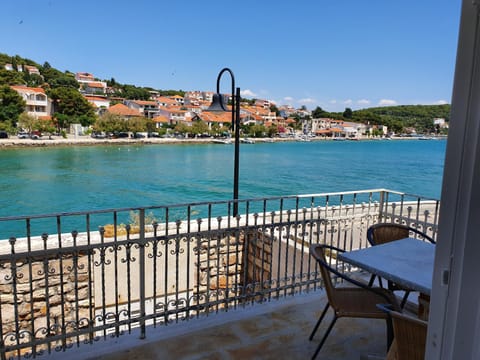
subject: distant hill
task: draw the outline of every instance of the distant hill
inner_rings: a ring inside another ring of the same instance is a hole
[[[42,65],[32,60],[17,55],[11,56],[0,52],[0,85],[25,85],[33,87],[55,88],[58,87],[71,87],[79,89],[80,85],[75,79],[75,73],[68,71],[63,72],[53,67],[47,61]],[[119,83],[113,77],[110,79],[103,79],[113,90],[112,96],[141,100],[148,100],[151,95],[150,91],[154,90],[161,95],[184,95],[184,91],[180,90],[169,90],[153,89],[149,87],[140,87],[133,85]],[[39,70],[40,75],[36,74],[29,74],[28,71],[18,71],[19,67],[22,68],[26,65],[33,66]],[[5,69],[5,64],[11,64],[13,69],[9,70]],[[85,71],[83,69],[78,71]]]
[[[448,103],[441,105],[406,105],[383,107],[377,107],[353,111],[352,117],[352,121],[358,121],[363,122],[368,121],[372,124],[382,124],[387,126],[392,130],[396,132],[400,132],[406,127],[414,127],[419,133],[430,132],[435,132],[433,121],[434,118],[443,118],[448,122],[450,119],[450,111],[451,107]]]

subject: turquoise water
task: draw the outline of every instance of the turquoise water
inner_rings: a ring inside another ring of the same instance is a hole
[[[233,156],[233,146],[210,144],[180,145],[150,145],[7,149],[0,151],[0,191],[3,205],[0,209],[0,217],[140,206],[163,205],[201,201],[225,200],[232,198]],[[405,141],[307,142],[264,143],[241,146],[240,169],[240,198],[266,197],[271,196],[384,188],[430,197],[439,198],[440,193],[446,142],[441,140],[432,141],[404,140]]]

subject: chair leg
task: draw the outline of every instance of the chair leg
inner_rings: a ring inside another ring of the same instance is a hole
[[[373,285],[376,275],[374,274],[372,274],[368,284],[369,288],[370,287]]]
[[[388,314],[387,317],[386,321],[387,331],[387,353],[392,344],[394,337],[393,326],[392,319],[390,314]]]
[[[410,291],[408,290],[406,290],[404,295],[403,297],[400,305],[401,309],[403,309],[406,303],[408,297],[410,293]]]
[[[323,345],[331,331],[338,318],[335,314],[333,319],[328,328],[321,341],[311,359],[314,360],[320,351]]]
[[[310,342],[313,339],[314,335],[316,332],[326,313],[329,307],[329,304],[328,301],[324,309],[315,326],[309,338]]]

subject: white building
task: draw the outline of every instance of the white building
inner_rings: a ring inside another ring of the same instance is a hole
[[[19,93],[26,102],[26,106],[25,110],[28,114],[38,118],[50,116],[51,105],[45,92],[43,88],[35,88],[24,86],[11,86],[11,88]]]

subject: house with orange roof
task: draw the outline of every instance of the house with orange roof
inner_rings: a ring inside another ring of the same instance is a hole
[[[157,116],[163,116],[169,119],[169,124],[174,125],[181,123],[191,124],[192,119],[192,115],[189,111],[183,110],[178,106],[172,106],[168,107],[160,107]]]
[[[255,102],[255,106],[260,107],[264,109],[269,109],[272,104],[272,102],[268,100],[258,99],[256,99]]]
[[[125,99],[124,104],[131,109],[136,110],[140,116],[145,116],[143,117],[151,118],[155,117],[158,113],[159,109],[158,105],[156,101],[134,100],[126,100]]]
[[[91,82],[86,82],[81,84],[81,92],[85,93],[86,94],[104,94],[106,93],[106,89],[107,87],[105,82],[98,81],[95,81]]]
[[[92,96],[88,95],[84,95],[85,99],[90,103],[96,108],[109,108],[110,104],[110,100],[104,97]]]
[[[184,97],[177,95],[172,95],[174,96],[169,97],[173,100],[179,105],[183,105],[184,103]]]
[[[156,103],[157,101],[158,106],[163,107],[176,106],[177,104],[177,102],[169,97],[161,96],[160,96],[155,99]]]
[[[156,116],[152,119],[156,126],[156,128],[159,128],[165,125],[169,125],[170,123],[169,118],[163,115],[159,115],[157,116]]]
[[[187,104],[180,107],[186,111],[190,112],[192,115],[192,117],[194,113],[201,113],[203,109],[198,105],[188,104]]]
[[[114,105],[109,107],[106,111],[107,112],[111,114],[119,116],[125,119],[129,119],[129,118],[141,116],[138,111],[131,109],[125,105],[120,103]]]
[[[94,75],[90,73],[86,72],[77,72],[75,75],[75,79],[81,84],[80,90],[82,93],[91,95],[98,94],[106,94],[107,86],[106,82],[95,80]]]
[[[215,123],[221,127],[224,126],[230,126],[232,120],[232,116],[231,112],[217,112],[203,111],[199,114],[195,114],[191,121],[199,121],[197,120],[203,121],[207,124],[209,129],[212,129],[212,127]]]
[[[29,73],[31,75],[33,74],[40,75],[40,72],[38,68],[34,66],[26,65],[24,65],[24,67],[25,71]]]
[[[11,86],[12,89],[16,91],[25,100],[26,104],[25,110],[28,114],[33,116],[37,118],[44,117],[49,117],[51,114],[51,103],[45,93],[44,89],[36,87],[35,88],[24,86]]]
[[[258,125],[263,124],[264,120],[263,120],[262,116],[258,115],[253,111],[249,111],[248,109],[242,109],[241,116],[241,120],[243,124],[248,125],[252,124],[253,125]]]
[[[91,82],[95,81],[93,74],[86,72],[77,72],[75,75],[75,79],[80,83],[84,83]]]

